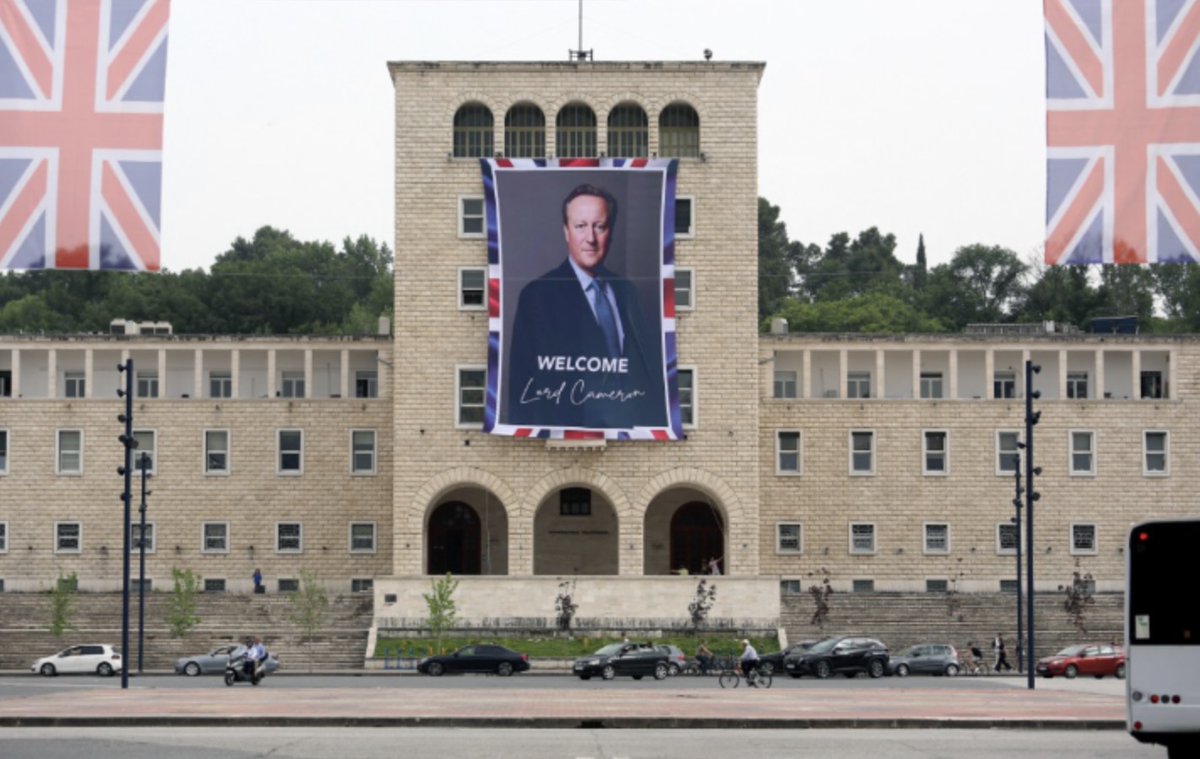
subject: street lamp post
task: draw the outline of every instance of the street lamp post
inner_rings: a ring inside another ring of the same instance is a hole
[[[151,476],[148,471],[151,465],[150,455],[142,451],[138,461],[141,474],[140,524],[138,545],[139,549],[139,609],[138,632],[138,675],[143,673],[145,575],[145,557],[147,496],[151,494],[147,489],[147,480]]]
[[[1022,481],[1020,448],[1024,445],[1018,441],[1018,449],[1014,471],[1015,489],[1015,496],[1013,500],[1014,514],[1012,521],[1015,527],[1016,563],[1016,600],[1017,622],[1017,637],[1016,641],[1018,672],[1023,670],[1024,641],[1022,601],[1023,597],[1021,584],[1022,574],[1021,525],[1021,497],[1023,492]]]

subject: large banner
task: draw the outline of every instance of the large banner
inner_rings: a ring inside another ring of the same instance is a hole
[[[683,438],[678,400],[674,305],[674,229],[676,160],[638,159],[482,159],[488,227],[489,331],[488,390],[484,429],[494,434],[524,437],[671,440]]]
[[[1047,193],[1045,262],[1049,264],[1200,262],[1200,0],[1044,0],[1047,108]]]
[[[163,118],[169,0],[0,0],[0,270],[71,269],[158,271],[160,267],[160,210]]]

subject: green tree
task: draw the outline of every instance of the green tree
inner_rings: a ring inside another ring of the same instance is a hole
[[[457,620],[457,605],[453,597],[459,584],[448,571],[445,577],[431,582],[431,593],[422,594],[427,606],[429,615],[426,620],[425,625],[434,641],[436,649],[440,651],[442,638],[445,632],[453,628]]]
[[[1049,266],[1034,260],[1030,269],[1033,282],[1029,287],[1020,310],[1021,321],[1051,321],[1083,327],[1102,310],[1102,298],[1090,281],[1091,268],[1084,266]]]
[[[323,627],[326,621],[330,602],[325,588],[314,571],[305,569],[300,572],[299,590],[289,595],[290,611],[289,619],[301,629],[305,639],[312,639]]]
[[[911,281],[913,289],[918,292],[924,289],[928,277],[926,251],[923,238],[923,234],[919,234],[918,245],[916,255],[916,263],[912,270]]]
[[[48,628],[49,632],[59,638],[64,632],[76,630],[73,621],[76,612],[75,605],[76,596],[78,591],[78,581],[77,574],[73,572],[68,575],[64,576],[60,573],[50,592],[50,610],[51,616]]]
[[[1186,332],[1200,332],[1200,266],[1193,264],[1179,264],[1171,263],[1153,265],[1152,270],[1169,328],[1175,331]]]
[[[1155,278],[1150,266],[1123,265],[1121,266],[1105,266],[1100,269],[1100,284],[1098,288],[1098,296],[1101,310],[1112,316],[1120,316],[1133,315],[1139,317],[1139,324],[1149,327],[1157,321],[1154,316]]]
[[[887,334],[915,332],[944,332],[943,325],[916,307],[895,296],[880,292],[871,292],[845,299],[807,303],[796,300],[789,300],[777,314],[787,319],[791,332],[857,332]]]
[[[791,282],[791,267],[789,263],[789,252],[794,244],[789,241],[785,224],[779,220],[780,210],[778,206],[773,206],[764,198],[759,197],[758,202],[758,287],[760,320],[777,311],[789,293]]]
[[[1027,268],[1012,251],[1001,247],[976,244],[958,248],[950,262],[934,267],[922,294],[922,301],[927,313],[952,329],[960,330],[970,323],[992,323],[1009,321],[1024,295],[1022,278]]]
[[[894,235],[881,233],[877,227],[869,227],[852,240],[847,233],[838,233],[832,236],[824,251],[818,256],[810,255],[806,263],[806,270],[800,277],[800,289],[812,300],[837,300],[852,297],[874,291],[882,291],[904,299],[909,295],[902,276],[906,268],[895,256],[896,241]]]
[[[200,577],[190,569],[182,570],[176,567],[172,567],[173,590],[166,609],[166,620],[173,637],[183,637],[201,622],[197,614],[197,600],[200,584]]]

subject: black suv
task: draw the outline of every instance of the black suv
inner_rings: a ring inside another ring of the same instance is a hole
[[[823,639],[802,652],[785,657],[784,670],[792,677],[797,678],[807,674],[823,679],[838,671],[848,677],[853,677],[862,671],[874,678],[882,677],[888,670],[889,654],[887,647],[876,639],[862,637],[844,636]]]
[[[648,643],[615,643],[603,647],[593,654],[576,660],[572,669],[573,673],[582,680],[587,680],[596,675],[608,681],[619,675],[630,675],[637,681],[650,674],[657,680],[664,680],[669,674],[669,660],[668,653]]]

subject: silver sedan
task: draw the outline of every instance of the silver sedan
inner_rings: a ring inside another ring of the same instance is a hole
[[[178,659],[175,664],[175,673],[180,674],[185,674],[189,676],[198,676],[202,674],[223,674],[232,653],[243,647],[237,645],[229,645],[219,647],[207,653]],[[265,669],[267,673],[271,673],[279,669],[279,659],[271,653],[268,658]]]

